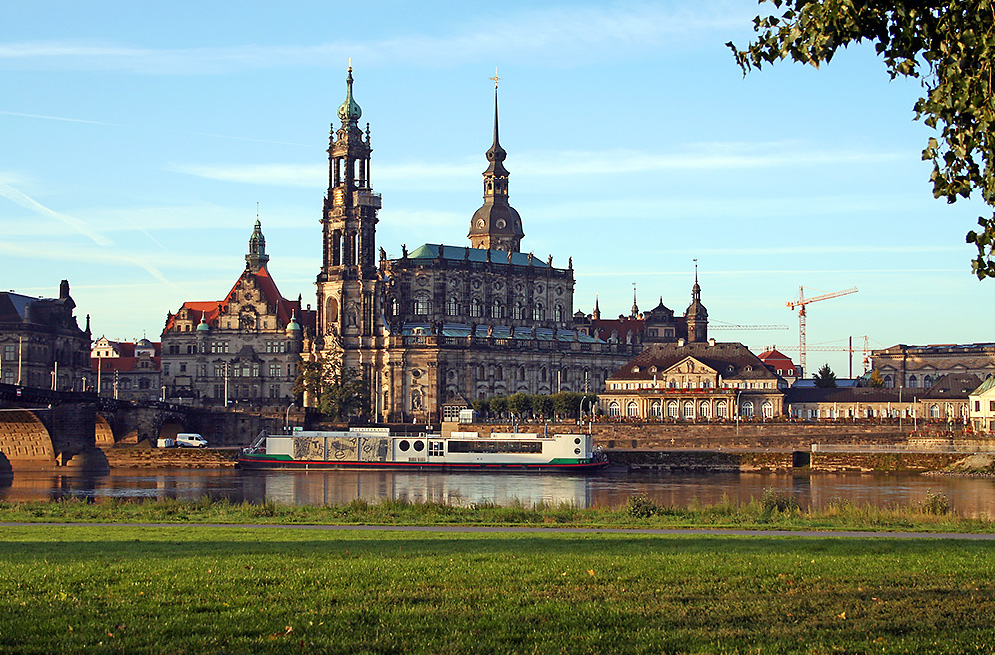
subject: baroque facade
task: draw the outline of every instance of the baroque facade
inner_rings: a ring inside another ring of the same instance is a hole
[[[285,406],[291,403],[305,334],[313,325],[314,311],[301,308],[301,300],[291,301],[282,296],[267,268],[269,257],[265,251],[265,239],[257,218],[249,243],[245,269],[222,301],[188,301],[174,314],[169,312],[161,339],[163,399],[173,402],[188,402],[209,405]]]
[[[647,348],[608,379],[606,390],[599,399],[602,411],[610,417],[644,420],[681,420],[685,421],[722,420],[757,417],[767,419],[782,415],[786,382],[768,369],[744,344],[730,342],[718,343],[713,339],[706,342],[687,342],[682,339],[675,343],[655,344]]]
[[[91,334],[88,315],[85,329],[80,329],[73,313],[76,305],[71,296],[68,280],[61,280],[59,298],[37,298],[10,292],[0,293],[0,382],[14,385],[68,391],[83,391],[91,386],[89,354]]]
[[[521,216],[509,203],[509,173],[504,164],[507,155],[499,140],[496,88],[492,145],[486,152],[483,205],[471,216],[467,246],[428,243],[391,260],[375,240],[381,197],[371,188],[371,148],[369,124],[364,132],[358,125],[362,112],[354,97],[351,67],[347,79],[347,98],[338,110],[341,126],[331,132],[329,146],[329,186],[323,208],[323,265],[318,277],[318,327],[310,356],[330,357],[359,372],[370,387],[372,418],[379,421],[435,421],[479,398],[516,392],[599,391],[610,374],[639,350],[635,344],[609,343],[575,327],[573,315],[574,269],[569,258],[566,267],[555,267],[552,255],[544,258],[520,251],[524,232]]]
[[[886,387],[903,387],[909,389],[928,389],[941,377],[948,374],[963,373],[976,375],[983,380],[995,375],[995,343],[978,343],[978,344],[911,346],[900,344],[885,349],[872,351],[871,356],[872,368],[878,370],[882,377]]]

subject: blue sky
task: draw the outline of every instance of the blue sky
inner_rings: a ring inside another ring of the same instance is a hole
[[[392,256],[430,241],[464,246],[470,217],[481,202],[484,157],[490,138],[494,68],[501,74],[501,138],[511,176],[511,201],[524,218],[524,248],[563,266],[572,255],[576,272],[575,307],[589,312],[597,292],[604,315],[628,313],[635,281],[641,309],[663,302],[680,312],[689,304],[695,257],[711,323],[782,324],[788,331],[713,331],[718,339],[797,349],[797,316],[784,306],[804,284],[807,296],[857,286],[859,293],[809,306],[808,345],[834,348],[867,335],[872,346],[989,341],[991,283],[973,278],[965,235],[985,206],[933,200],[921,151],[933,130],[911,119],[919,88],[913,80],[891,81],[869,47],[849,48],[822,70],[786,63],[743,77],[724,42],[747,43],[758,6],[747,1],[423,3],[255,2],[60,2],[15,0],[6,4],[0,40],[0,261],[4,288],[31,295],[54,296],[63,277],[70,280],[80,319],[90,313],[95,336],[157,339],[167,314],[187,300],[220,299],[239,275],[258,203],[273,274],[284,296],[314,301],[314,279],[320,265],[320,211],[327,180],[327,134],[343,96],[346,61],[353,58],[356,99],[372,127],[374,188],[384,195],[377,242]],[[843,376],[848,362],[842,351],[810,351],[810,370],[827,361]]]

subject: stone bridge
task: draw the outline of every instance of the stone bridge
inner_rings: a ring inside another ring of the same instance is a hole
[[[198,432],[207,437],[211,445],[245,445],[251,442],[261,430],[276,431],[282,429],[284,416],[264,416],[238,412],[203,409],[152,401],[144,402],[124,401],[98,397],[94,393],[64,392],[0,384],[0,474],[6,461],[13,467],[67,465],[80,455],[98,448],[107,448],[115,445],[147,441],[154,447],[158,438],[173,437],[180,432]]]

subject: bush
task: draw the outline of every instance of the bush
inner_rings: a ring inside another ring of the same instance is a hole
[[[763,515],[768,517],[775,512],[780,513],[798,511],[800,510],[800,505],[797,500],[791,493],[777,491],[772,488],[766,488],[761,497],[760,502]]]
[[[949,500],[945,494],[934,494],[931,492],[927,492],[926,499],[921,505],[921,511],[926,514],[935,515],[946,515],[953,511]]]
[[[627,499],[625,511],[628,516],[635,518],[648,518],[658,513],[660,508],[656,503],[643,494],[638,494]]]

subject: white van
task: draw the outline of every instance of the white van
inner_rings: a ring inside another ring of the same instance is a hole
[[[197,433],[179,433],[176,437],[175,442],[177,447],[183,447],[204,448],[208,446],[207,440]]]

